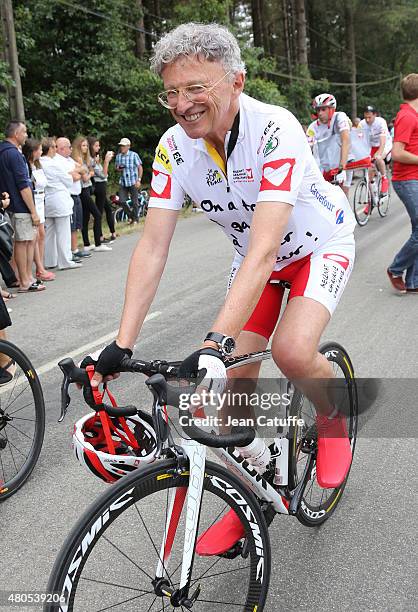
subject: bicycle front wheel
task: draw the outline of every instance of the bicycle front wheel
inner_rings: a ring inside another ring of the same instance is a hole
[[[308,462],[313,459],[309,479],[305,488],[297,517],[300,522],[307,526],[316,526],[328,519],[335,510],[340,501],[349,476],[349,472],[341,485],[333,489],[327,489],[321,488],[316,479],[316,458],[318,433],[316,427],[316,410],[312,402],[299,391],[295,389],[290,408],[290,414],[303,421],[303,425],[289,428],[289,443],[292,451],[289,455],[289,484],[291,488],[296,488],[303,476]],[[357,391],[352,363],[345,349],[337,343],[329,342],[322,345],[319,350],[331,364],[339,391],[339,396],[342,412],[345,416],[347,433],[351,444],[352,455],[354,455],[358,422],[358,404]]]
[[[168,596],[156,594],[153,584],[163,542],[170,542],[172,546],[169,562],[163,566],[168,587],[179,588],[184,539],[186,531],[185,518],[189,473],[178,474],[176,460],[165,460],[143,470],[137,470],[122,479],[94,503],[77,524],[60,551],[49,581],[48,592],[60,594],[64,603],[45,605],[46,612],[61,609],[78,612],[106,610],[159,612],[177,610],[187,610],[187,606],[173,604]],[[240,610],[250,612],[263,610],[268,589],[271,566],[269,535],[264,516],[256,499],[235,476],[222,467],[208,461],[205,466],[204,484],[199,522],[199,534],[215,523],[223,514],[232,508],[239,516],[245,531],[245,542],[242,550],[235,555],[204,557],[194,556],[189,596],[200,586],[201,591],[193,605],[193,611],[200,612]],[[173,530],[172,523],[166,541],[164,536],[170,504],[174,495],[177,523]]]
[[[378,185],[378,194],[379,192],[378,201],[378,212],[380,216],[384,218],[387,214],[389,209],[391,197],[391,191],[392,187],[390,179],[388,181],[388,190],[386,195],[384,196],[381,195],[381,186],[382,178],[380,175]]]
[[[16,492],[24,483],[30,475],[36,463],[40,453],[43,441],[45,424],[45,410],[42,389],[36,372],[31,363],[21,350],[13,344],[5,340],[0,340],[0,357],[1,361],[0,376],[0,501],[4,500]]]
[[[361,179],[355,188],[353,204],[353,211],[358,224],[362,226],[366,225],[369,219],[371,212],[372,207],[370,197],[368,186],[366,180]]]

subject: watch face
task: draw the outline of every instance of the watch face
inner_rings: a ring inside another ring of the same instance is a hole
[[[233,338],[232,337],[228,337],[223,340],[222,344],[222,348],[225,354],[227,355],[231,355],[235,348],[235,342]]]

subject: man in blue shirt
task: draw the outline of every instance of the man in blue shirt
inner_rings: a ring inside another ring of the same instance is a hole
[[[19,149],[25,142],[27,138],[26,124],[16,121],[11,121],[6,127],[4,141],[0,143],[0,192],[8,192],[10,196],[10,205],[8,210],[15,233],[14,256],[18,270],[20,283],[19,292],[36,292],[44,290],[45,286],[34,282],[32,271],[32,266],[37,230],[40,220],[35,207],[32,186],[28,171],[27,163]]]
[[[119,143],[120,151],[116,156],[115,161],[116,170],[121,173],[119,181],[119,193],[120,203],[130,217],[130,223],[137,222],[139,217],[138,190],[140,188],[142,175],[143,171],[141,159],[137,153],[130,150],[131,142],[128,138],[122,138]],[[130,196],[132,203],[132,208],[129,208],[125,203]]]

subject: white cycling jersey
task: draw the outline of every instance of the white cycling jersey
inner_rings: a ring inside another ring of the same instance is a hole
[[[351,127],[351,123],[346,113],[337,110],[329,123],[322,123],[317,120],[313,121],[309,126],[306,133],[308,137],[308,142],[311,138],[313,143],[324,140],[330,137],[334,133],[339,134],[344,130],[350,131]]]
[[[371,147],[376,147],[380,146],[380,136],[385,134],[386,140],[384,149],[386,153],[391,150],[392,146],[392,138],[388,129],[386,120],[382,117],[375,117],[375,118],[372,124],[368,124],[365,119],[361,119],[359,126],[364,130],[368,137],[369,142]]]
[[[281,107],[265,104],[242,94],[240,98],[240,111],[226,137],[225,150],[230,149],[226,169],[217,151],[202,139],[190,139],[178,124],[170,128],[160,140],[154,160],[149,207],[181,210],[186,193],[199,204],[210,220],[219,225],[233,243],[237,253],[243,257],[247,253],[252,218],[255,208],[266,202],[284,202],[293,205],[293,210],[281,243],[278,247],[276,270],[280,270],[297,260],[317,251],[339,233],[346,235],[353,232],[355,223],[348,201],[341,189],[325,181],[313,157],[301,125],[289,111]]]

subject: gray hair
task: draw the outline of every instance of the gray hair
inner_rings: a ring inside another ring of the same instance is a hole
[[[172,63],[182,56],[199,56],[211,62],[220,62],[225,70],[235,74],[239,72],[246,72],[245,64],[241,58],[240,48],[235,37],[227,28],[217,24],[202,24],[190,22],[179,26],[164,36],[156,43],[151,61],[151,69],[160,76],[166,65]]]

